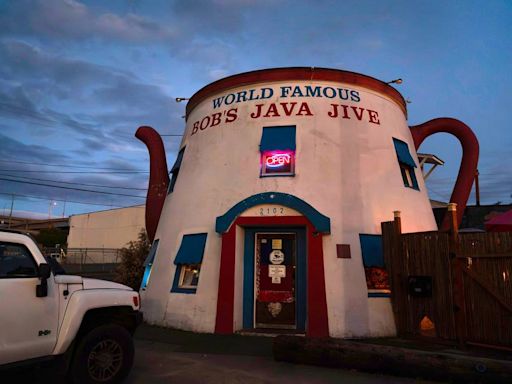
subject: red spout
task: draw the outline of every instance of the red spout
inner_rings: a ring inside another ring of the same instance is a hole
[[[165,152],[161,137],[156,130],[148,126],[140,126],[134,135],[147,146],[150,156],[150,174],[146,205],[145,217],[146,223],[146,229],[149,240],[153,242],[158,224],[165,199],[167,195],[167,190],[169,183],[169,178]]]

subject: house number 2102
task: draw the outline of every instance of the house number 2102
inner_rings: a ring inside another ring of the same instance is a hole
[[[261,207],[259,211],[260,216],[277,215],[282,215],[285,213],[284,208],[280,207]]]

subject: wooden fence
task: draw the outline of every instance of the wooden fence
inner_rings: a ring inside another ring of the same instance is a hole
[[[428,232],[401,234],[400,220],[398,216],[393,222],[382,223],[384,257],[390,278],[393,309],[399,336],[433,336],[446,341],[456,341],[462,344],[472,344],[510,349],[512,345],[512,233],[457,233],[456,229],[449,232]]]

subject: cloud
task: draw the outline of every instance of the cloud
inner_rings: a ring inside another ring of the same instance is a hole
[[[172,97],[166,94],[161,86],[146,83],[130,72],[81,60],[51,55],[28,43],[16,40],[0,40],[0,80],[0,116],[26,121],[28,124],[46,127],[54,130],[60,126],[65,126],[82,135],[93,136],[97,139],[103,139],[108,132],[115,128],[124,127],[131,135],[138,125],[147,124],[159,127],[182,124],[179,120],[180,112]],[[67,112],[55,110],[60,107]]]
[[[0,163],[0,167],[6,170],[6,164],[5,160],[21,160],[39,162],[65,162],[71,160],[66,154],[60,153],[41,145],[31,144],[26,144],[0,133],[0,141],[3,145],[0,145],[0,157],[3,161]],[[20,168],[17,165],[16,168]]]
[[[99,87],[94,90],[92,97],[102,103],[106,102],[122,107],[126,107],[131,109],[136,106],[142,110],[161,106],[167,109],[175,108],[173,98],[165,94],[160,87],[154,85],[137,82],[132,79],[125,77],[119,77],[110,85],[106,87]]]
[[[0,116],[18,120],[26,120],[33,123],[47,127],[52,127],[55,125],[55,121],[43,113],[41,113],[32,101],[28,97],[22,86],[16,86],[18,87],[0,89]]]
[[[60,128],[64,127],[71,128],[71,130],[85,136],[93,136],[97,138],[104,138],[104,134],[100,130],[98,125],[80,121],[67,114],[58,112],[48,108],[41,108],[37,106],[28,98],[27,93],[21,85],[16,87],[0,89],[0,117],[6,118],[14,122],[12,126],[19,126],[19,122],[25,122],[29,130],[35,133],[39,136],[46,136],[56,133]]]
[[[3,39],[0,43],[0,76],[7,79],[22,79],[24,83],[28,82],[49,89],[67,89],[66,94],[76,96],[76,92],[90,84],[102,83],[121,77],[131,76],[130,73],[106,66],[96,64],[82,60],[78,60],[49,54],[35,46],[19,40]],[[69,93],[70,88],[74,93]]]
[[[182,110],[159,84],[150,84],[129,71],[61,55],[50,54],[45,44],[0,38],[0,117],[3,121],[0,125],[0,159],[41,163],[129,169],[148,169],[148,155],[145,147],[133,137],[136,127],[145,124],[152,125],[163,133],[180,133],[183,129]],[[53,180],[59,185],[77,187],[63,182],[129,187],[134,186],[143,188],[147,185],[148,173],[106,173],[102,170],[12,163],[0,163],[0,169],[20,170],[9,174],[17,175],[21,181],[21,176]],[[43,199],[58,199],[91,203],[125,206],[142,203],[145,199],[55,188],[31,184],[2,181],[0,185],[0,194],[15,193],[39,197]],[[144,195],[143,191],[89,187],[83,188],[138,195]],[[88,173],[60,173],[69,171],[92,172]],[[18,137],[27,137],[23,142],[18,141]],[[29,141],[38,143],[30,146]]]
[[[67,40],[83,40],[95,38],[139,43],[174,39],[177,35],[176,31],[169,27],[158,23],[150,19],[131,13],[122,16],[114,13],[93,11],[84,4],[73,0],[20,0],[6,4],[0,18],[0,23],[3,27],[3,34],[28,35]]]
[[[100,187],[101,185],[113,187],[129,187],[144,188],[147,184],[148,173],[117,173],[115,169],[122,170],[140,170],[138,164],[113,156],[103,162],[99,161],[93,162],[87,160],[83,162],[87,167],[116,168],[111,170],[87,168],[71,168],[64,166],[49,166],[44,164],[78,165],[76,159],[71,159],[68,153],[55,151],[40,145],[28,145],[0,133],[0,160],[0,178],[15,179],[23,183],[4,180],[0,180],[0,198],[13,193],[19,195],[32,196],[45,200],[58,199],[70,201],[80,201],[90,203],[103,204],[114,201],[116,206],[139,204],[144,202],[143,198],[96,193],[60,188],[55,188],[36,184],[48,184],[72,188],[86,189],[127,195],[144,196],[144,191]],[[73,174],[59,173],[64,171],[85,172]],[[68,183],[91,184],[95,185],[77,185]]]
[[[255,8],[263,2],[253,1],[239,1],[219,0],[207,1],[197,0],[179,1],[173,1],[171,11],[181,28],[185,29],[189,32],[194,29],[199,30],[202,32],[209,31],[228,33],[233,33],[243,28],[245,17],[245,12]]]

